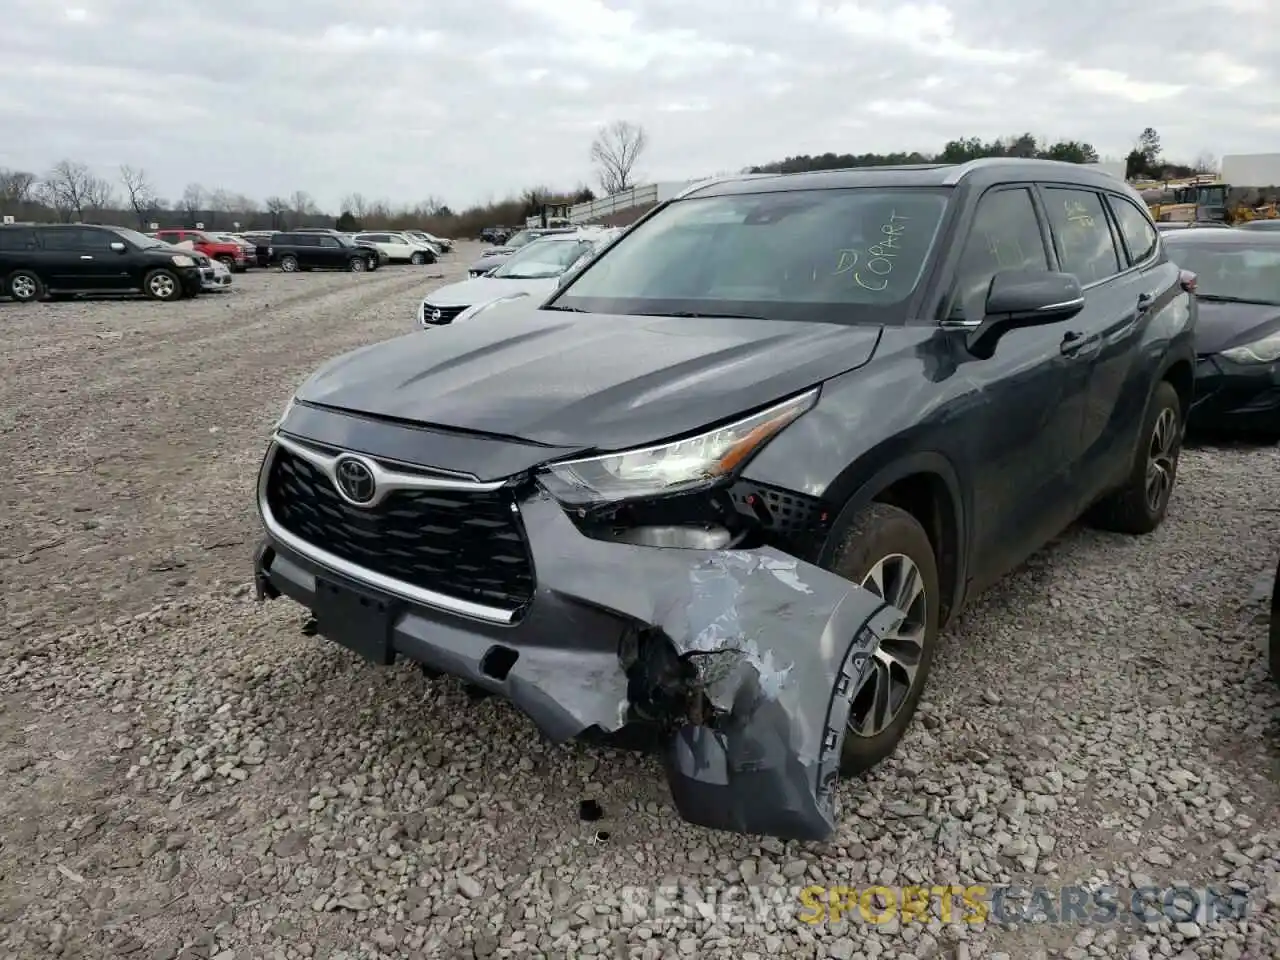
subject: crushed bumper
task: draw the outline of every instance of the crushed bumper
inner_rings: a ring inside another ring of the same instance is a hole
[[[315,610],[317,590],[350,586],[386,605],[390,638],[380,663],[403,656],[506,697],[526,713],[546,736],[560,742],[592,728],[612,732],[641,717],[652,719],[655,687],[673,688],[672,677],[680,677],[681,707],[667,718],[666,770],[675,805],[683,818],[706,827],[793,839],[822,840],[835,830],[834,787],[849,706],[880,639],[902,616],[871,593],[821,569],[771,548],[752,550],[661,549],[598,541],[582,535],[556,503],[540,492],[520,504],[538,579],[534,598],[514,624],[492,623],[410,601],[315,559],[316,553],[281,529],[264,510],[268,535],[256,553],[255,572],[259,598],[285,595]]]

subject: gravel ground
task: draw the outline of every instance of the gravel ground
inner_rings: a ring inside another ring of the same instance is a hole
[[[0,306],[0,458],[8,472],[0,532],[0,957],[216,958],[542,956],[931,958],[1272,957],[1280,954],[1280,767],[1276,695],[1260,659],[1280,497],[1280,451],[1268,447],[1188,450],[1168,524],[1144,540],[1073,529],[971,609],[949,633],[920,716],[896,757],[863,781],[843,785],[844,824],[828,845],[791,844],[703,832],[677,819],[653,758],[581,745],[546,745],[522,716],[496,699],[473,703],[456,681],[427,679],[408,665],[381,671],[302,631],[303,611],[289,603],[254,604],[250,594],[254,476],[267,431],[297,381],[327,356],[410,329],[416,298],[441,275],[455,279],[477,249],[465,244],[441,266],[349,274],[241,275],[232,294],[171,305],[132,301]],[[919,922],[802,924],[792,889],[805,886],[1002,884],[1228,885],[1249,898],[1245,919],[1126,926]],[[583,822],[582,800],[596,799],[604,816]]]

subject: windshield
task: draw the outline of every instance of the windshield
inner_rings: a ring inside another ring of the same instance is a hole
[[[631,230],[621,242],[614,243],[557,298],[554,306],[591,312],[641,315],[706,314],[837,321],[884,320],[883,307],[904,303],[917,286],[934,243],[948,199],[947,192],[933,189],[851,188],[721,196],[678,201]],[[872,317],[858,317],[859,307],[878,308]]]
[[[1280,305],[1280,246],[1252,247],[1241,245],[1180,243],[1175,247],[1170,243],[1169,256],[1180,267],[1197,274],[1197,297],[1232,300]]]
[[[569,239],[542,239],[528,244],[505,261],[494,273],[494,277],[509,279],[541,279],[558,277],[591,249],[591,242],[573,238]]]
[[[517,233],[508,239],[502,246],[516,248],[524,246],[537,238],[534,234],[526,230]]]
[[[115,233],[122,239],[140,249],[148,249],[158,247],[170,246],[170,243],[127,228],[113,228]]]

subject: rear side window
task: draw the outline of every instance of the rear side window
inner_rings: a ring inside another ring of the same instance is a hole
[[[322,247],[331,248],[337,248],[341,246],[337,239],[329,236],[318,236],[318,245]]]
[[[38,249],[35,232],[29,229],[0,228],[0,251],[10,252],[15,251],[26,251]]]
[[[1113,195],[1108,198],[1130,258],[1130,263],[1135,264],[1143,262],[1155,252],[1158,241],[1158,235],[1148,218],[1137,206],[1127,199]]]
[[[1008,270],[1049,270],[1049,263],[1039,220],[1029,191],[1023,188],[995,190],[983,196],[979,202],[970,233],[966,241],[957,277],[956,297],[950,317],[976,323],[983,319],[987,294],[995,273]]]
[[[1093,191],[1046,186],[1043,190],[1050,227],[1058,250],[1062,271],[1075,275],[1082,285],[1086,285],[1106,280],[1120,271],[1120,257],[1099,195]]]
[[[87,231],[76,229],[51,229],[43,232],[42,243],[44,249],[52,251],[78,251],[87,249],[87,239],[84,235]]]

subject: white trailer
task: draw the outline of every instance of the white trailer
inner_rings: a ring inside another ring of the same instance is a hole
[[[1221,166],[1221,180],[1233,187],[1246,188],[1280,187],[1280,153],[1261,153],[1259,154],[1229,155],[1223,156]]]

